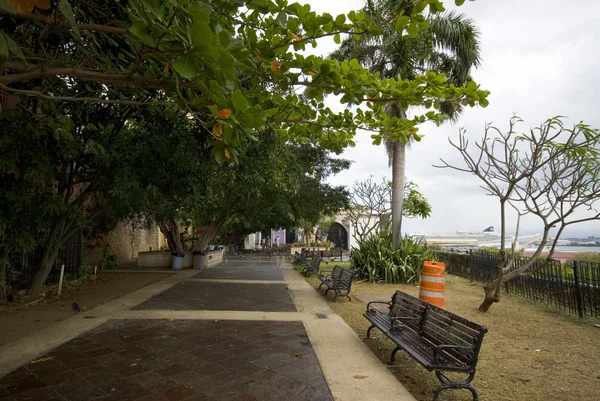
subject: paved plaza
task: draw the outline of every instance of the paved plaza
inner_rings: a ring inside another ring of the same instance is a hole
[[[281,266],[276,261],[230,261],[211,269],[180,272],[127,296],[39,331],[34,335],[0,347],[0,356],[4,362],[0,368],[0,401],[88,401],[92,400],[155,401],[253,401],[414,400],[317,293],[288,265]],[[355,375],[367,376],[357,381]],[[372,392],[375,385],[382,391]]]

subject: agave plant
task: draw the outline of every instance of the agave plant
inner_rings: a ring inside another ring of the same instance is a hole
[[[401,243],[399,248],[393,250],[391,233],[379,233],[357,243],[359,247],[352,250],[352,264],[358,278],[372,282],[399,283],[419,283],[424,261],[432,259],[432,254],[425,244],[420,241],[408,236],[401,239]]]

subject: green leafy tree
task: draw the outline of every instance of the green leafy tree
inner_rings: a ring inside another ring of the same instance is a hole
[[[52,153],[60,139],[54,135],[56,127],[62,127],[65,122],[62,118],[55,119],[49,118],[43,119],[13,110],[0,113],[0,149],[0,218],[0,302],[5,302],[8,284],[7,268],[10,268],[10,255],[30,253],[37,245],[44,244],[50,228],[52,218],[62,210],[61,202],[55,198],[55,191],[53,187],[55,167]],[[12,275],[19,273],[12,268]]]
[[[3,189],[4,211],[11,213],[10,217],[4,218],[2,222],[5,234],[2,245],[4,252],[29,252],[35,245],[41,248],[41,258],[28,295],[37,298],[62,246],[76,232],[108,211],[110,196],[101,190],[110,179],[111,170],[109,152],[132,109],[128,106],[78,103],[56,104],[42,101],[29,108],[22,107],[18,110],[5,110],[0,113],[0,123],[3,127],[2,141],[10,151],[1,153],[0,171],[7,181]],[[21,232],[25,227],[34,234],[28,235]],[[20,203],[26,197],[30,197],[26,202]]]
[[[433,107],[441,101],[466,100],[472,105],[485,101],[487,94],[474,84],[464,88],[457,88],[443,75],[430,72],[410,78],[373,74],[355,61],[345,62],[305,55],[302,51],[308,46],[315,46],[318,38],[331,36],[338,42],[342,34],[376,37],[382,29],[365,10],[335,16],[315,13],[309,6],[285,1],[253,0],[242,3],[233,0],[199,1],[111,0],[107,2],[63,0],[24,4],[15,0],[0,0],[0,67],[5,72],[0,77],[0,89],[17,96],[76,102],[120,103],[137,106],[149,103],[169,103],[166,98],[176,98],[199,123],[212,140],[213,154],[221,162],[234,159],[243,141],[257,137],[268,124],[286,140],[317,141],[320,145],[337,152],[354,143],[352,138],[357,129],[365,129],[377,136],[382,129],[390,140],[405,138],[418,124],[430,120],[439,122],[444,115]],[[432,15],[445,10],[440,0],[400,1],[391,17],[403,22],[395,27],[400,34],[412,34],[427,26],[422,15],[427,9]],[[384,111],[383,106],[396,99],[406,106],[424,106],[432,110],[409,119],[397,117]],[[323,99],[326,94],[340,94],[342,104],[368,104],[368,110],[356,109],[337,113],[324,105]],[[67,93],[58,93],[50,88],[65,82],[80,82]],[[303,96],[298,95],[298,88],[306,88]],[[123,88],[136,89],[130,93],[124,93]]]
[[[323,182],[329,175],[340,171],[350,165],[347,161],[330,158],[326,150],[310,145],[301,145],[283,142],[276,131],[266,130],[261,141],[248,143],[245,151],[238,164],[216,166],[212,174],[206,176],[202,184],[197,189],[196,201],[191,203],[188,210],[188,216],[195,226],[204,228],[193,248],[203,250],[224,226],[229,225],[228,233],[236,229],[248,232],[264,231],[274,228],[294,228],[302,220],[316,221],[322,213],[330,214],[344,208],[347,204],[347,193],[343,187],[333,187]]]
[[[380,34],[375,35],[369,34],[349,37],[341,43],[340,48],[330,56],[337,60],[356,60],[372,72],[382,77],[414,82],[419,80],[423,71],[433,75],[445,74],[448,83],[466,88],[476,88],[476,84],[470,80],[469,74],[471,69],[478,66],[480,62],[478,31],[473,21],[453,12],[433,15],[426,19],[421,15],[412,20],[398,12],[407,4],[402,1],[378,0],[369,0],[363,10],[380,30]],[[416,128],[401,136],[396,136],[389,131],[390,126],[386,126],[382,128],[382,135],[374,135],[374,144],[380,144],[383,135],[392,168],[392,230],[394,248],[400,245],[405,181],[406,147],[412,140],[421,141]],[[447,99],[434,105],[435,109],[452,118],[456,117],[464,104],[474,104],[468,96],[459,101],[455,99]],[[391,117],[405,121],[411,104],[401,99],[391,99],[385,104],[384,111]],[[486,107],[487,101],[482,98],[481,105]],[[408,36],[402,33],[405,26]]]
[[[189,118],[186,110],[174,104],[169,107],[161,107],[153,106],[139,111],[135,120],[129,122],[113,151],[115,175],[110,185],[113,202],[112,207],[116,215],[123,219],[141,219],[147,226],[157,225],[165,236],[170,250],[174,252],[185,252],[185,247],[180,234],[181,222],[186,219],[185,207],[194,193],[194,188],[200,186],[208,173],[213,171],[217,164],[210,156],[210,148],[206,135],[198,135],[198,125],[197,120]]]

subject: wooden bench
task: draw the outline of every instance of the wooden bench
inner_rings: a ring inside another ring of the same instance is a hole
[[[367,332],[368,339],[372,329],[376,327],[395,343],[396,347],[391,354],[391,360],[393,364],[396,353],[400,350],[404,350],[412,357],[429,371],[434,371],[441,383],[434,393],[433,401],[437,401],[441,392],[448,389],[468,389],[472,394],[474,401],[479,400],[477,391],[472,387],[471,383],[475,375],[478,357],[484,334],[488,331],[485,327],[400,291],[396,291],[392,298],[391,302],[369,302],[364,316],[371,324]],[[442,373],[444,371],[467,373],[467,378],[462,381],[452,380]],[[370,306],[377,303],[388,305],[389,313],[383,313]]]
[[[319,274],[318,277],[321,282],[319,290],[324,284],[327,288],[325,295],[331,290],[335,290],[334,302],[337,297],[342,296],[346,297],[350,300],[349,294],[355,273],[356,272],[336,265],[332,270],[330,275],[323,275]]]
[[[318,274],[319,272],[320,266],[322,259],[322,258],[319,254],[315,252],[312,256],[311,261],[308,263],[304,263],[303,266],[303,272],[307,274],[307,275],[314,274]]]

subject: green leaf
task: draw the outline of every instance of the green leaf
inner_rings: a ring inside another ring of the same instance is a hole
[[[455,0],[456,7],[457,6],[462,6],[464,4],[465,0]]]
[[[480,106],[484,108],[488,106],[489,105],[489,101],[488,100],[484,98],[479,101]]]
[[[137,22],[130,26],[129,31],[131,32],[137,37],[141,39],[148,35],[149,32],[147,26],[140,22]]]
[[[15,10],[8,4],[3,0],[0,0],[0,9],[2,9],[9,12],[14,13],[15,13]]]
[[[213,104],[214,105],[209,105],[207,106],[208,108],[211,112],[213,116],[217,116],[219,112],[219,107],[217,105]]]
[[[336,44],[340,44],[341,42],[340,34],[338,33],[334,35],[334,41]]]
[[[8,57],[9,55],[8,43],[4,37],[4,36],[0,31],[0,56],[4,56]]]
[[[267,112],[264,110],[258,107],[252,107],[247,110],[248,112],[249,113],[253,115],[255,122],[256,126],[263,126],[266,124],[267,120]]]
[[[76,24],[75,17],[73,10],[68,0],[59,0],[58,7],[59,10],[66,20],[71,24],[72,28],[74,34],[77,39],[81,39],[81,36]]]
[[[191,28],[190,33],[190,38],[192,46],[195,47],[201,45],[207,45],[212,44],[214,38],[214,34],[211,29],[207,22],[195,22]]]
[[[397,18],[395,25],[396,32],[399,34],[402,34],[402,32],[406,26],[407,26],[410,21],[410,18],[406,16],[401,16]]]
[[[284,12],[280,12],[277,17],[277,20],[279,24],[282,28],[286,28],[287,20],[287,14]]]
[[[25,56],[22,51],[20,47],[10,36],[6,35],[4,35],[4,37],[7,43],[8,48],[11,54],[12,54],[23,60],[25,59]]]
[[[179,57],[174,60],[172,64],[173,68],[178,72],[180,76],[186,79],[190,79],[196,76],[197,72],[197,69],[195,65],[195,61],[192,55],[188,54]]]
[[[246,110],[248,108],[248,104],[247,100],[241,92],[240,90],[235,90],[232,95],[232,102],[234,107],[238,112]]]
[[[148,9],[151,13],[159,19],[162,20],[164,19],[164,9],[161,3],[161,0],[141,0],[142,3],[144,7]]]
[[[256,126],[254,117],[249,113],[247,112],[240,112],[236,117],[239,122],[249,128],[255,127]]]
[[[408,34],[411,38],[415,38],[418,34],[419,30],[418,27],[415,22],[412,22],[408,25],[407,30]]]

